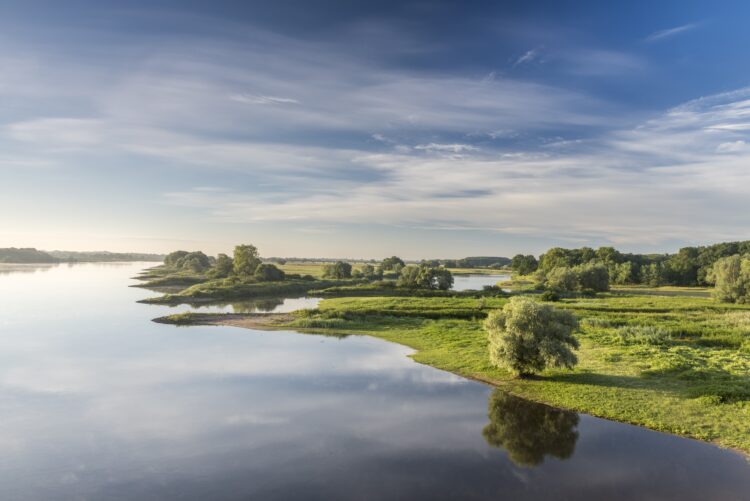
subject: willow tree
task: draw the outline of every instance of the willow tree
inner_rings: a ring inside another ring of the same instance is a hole
[[[488,332],[490,360],[494,365],[508,369],[518,376],[525,377],[551,366],[556,367],[572,368],[577,362],[577,356],[571,351],[579,346],[574,334],[578,327],[577,319],[571,312],[557,309],[549,305],[539,303],[527,297],[519,296],[511,299],[502,309],[491,312],[485,321],[485,328]]]

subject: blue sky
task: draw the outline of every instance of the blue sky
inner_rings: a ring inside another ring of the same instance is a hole
[[[266,256],[380,257],[395,253],[410,258],[539,253],[551,246],[612,245],[631,251],[667,251],[686,245],[750,238],[750,31],[746,27],[750,6],[744,2],[566,2],[290,1],[261,2],[135,1],[4,1],[0,9],[0,246],[34,246],[46,249],[167,251],[176,248],[228,251],[237,242],[254,242]]]

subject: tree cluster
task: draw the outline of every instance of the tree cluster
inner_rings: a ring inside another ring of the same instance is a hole
[[[589,263],[598,263],[607,267],[611,283],[616,284],[643,284],[652,286],[669,285],[694,286],[711,284],[710,275],[714,265],[719,259],[736,255],[750,254],[750,241],[728,242],[707,246],[681,248],[676,254],[633,254],[623,253],[612,247],[601,247],[595,250],[587,247],[577,249],[551,248],[539,258],[539,269],[545,274],[558,267],[572,267]]]
[[[419,289],[448,290],[453,286],[453,276],[447,268],[443,267],[432,267],[424,264],[407,266],[402,269],[396,285],[403,288]]]
[[[584,291],[603,292],[609,290],[610,275],[607,267],[601,264],[590,263],[569,267],[566,266],[553,268],[544,278],[545,288],[552,291],[561,292]]]
[[[178,270],[193,271],[191,272],[200,273],[206,271],[212,266],[212,259],[202,252],[198,251],[191,252],[179,250],[171,253],[166,256],[164,260],[165,265]]]
[[[352,278],[352,265],[346,262],[341,261],[337,261],[336,263],[330,264],[324,266],[323,277],[328,278],[341,279]]]

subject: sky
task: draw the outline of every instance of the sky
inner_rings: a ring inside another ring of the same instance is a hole
[[[0,247],[158,252],[180,249],[227,253],[237,243],[254,243],[264,256],[380,258],[394,254],[410,259],[544,252],[548,248],[612,245],[629,252],[666,252],[684,246],[750,238],[750,5],[746,2],[646,1],[372,1],[340,0],[210,1],[2,0],[0,8]]]

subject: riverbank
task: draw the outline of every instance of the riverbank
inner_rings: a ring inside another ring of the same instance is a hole
[[[575,311],[581,321],[579,364],[574,371],[549,370],[531,380],[517,379],[489,364],[481,321],[488,311],[503,306],[505,298],[444,298],[375,297],[330,299],[322,302],[318,310],[281,316],[184,314],[159,320],[184,325],[230,325],[255,329],[280,329],[340,336],[350,334],[369,335],[408,346],[416,350],[415,361],[488,383],[524,398],[613,420],[698,439],[750,453],[750,345],[748,339],[750,308],[733,305],[721,305],[704,298],[687,297],[631,296],[612,294],[592,299],[581,298],[566,300],[556,305]]]

